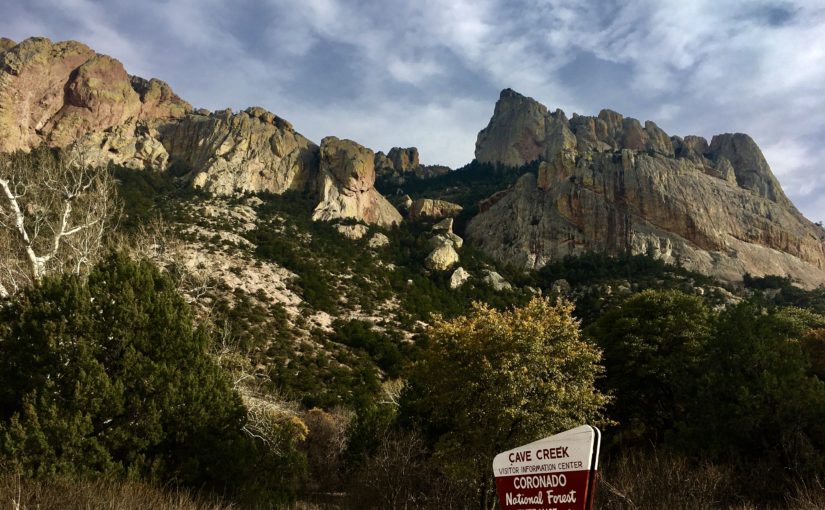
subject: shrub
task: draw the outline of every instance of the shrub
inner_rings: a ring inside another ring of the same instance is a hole
[[[554,305],[545,299],[535,298],[524,307],[501,312],[480,304],[475,304],[469,315],[449,321],[437,321],[429,332],[429,343],[420,362],[412,372],[402,403],[406,419],[421,426],[435,444],[434,453],[451,476],[475,484],[483,501],[489,496],[492,482],[490,464],[496,453],[584,423],[601,421],[601,409],[609,400],[595,388],[595,380],[602,372],[599,349],[581,339],[578,322],[571,317],[572,305],[560,302]]]
[[[231,481],[233,460],[238,452],[254,453],[254,444],[240,433],[244,422],[244,408],[224,375],[207,355],[208,337],[202,329],[193,329],[191,313],[170,279],[148,262],[134,263],[124,255],[114,254],[92,270],[87,282],[75,277],[49,278],[0,310],[0,450],[25,476],[115,474],[219,486]]]

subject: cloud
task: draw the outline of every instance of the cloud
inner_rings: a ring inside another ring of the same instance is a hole
[[[825,136],[825,8],[819,0],[694,0],[398,0],[180,0],[174,1],[6,0],[0,33],[18,40],[36,34],[58,39],[78,39],[121,60],[132,73],[163,78],[192,103],[213,109],[262,105],[291,120],[297,128],[317,141],[329,133],[352,138],[383,151],[394,145],[418,145],[424,161],[459,166],[472,159],[476,134],[487,123],[499,90],[508,86],[569,113],[594,114],[605,106],[642,120],[651,119],[673,135],[699,134],[708,137],[719,132],[748,132],[758,141],[790,197],[811,217],[825,218],[825,200],[815,199],[825,188],[817,164],[825,155],[820,145]]]

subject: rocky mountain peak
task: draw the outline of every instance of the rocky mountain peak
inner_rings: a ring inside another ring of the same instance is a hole
[[[351,141],[330,137],[323,140],[320,147],[295,131],[291,123],[261,107],[251,107],[237,114],[230,109],[213,112],[194,110],[163,81],[128,75],[122,64],[114,58],[96,53],[85,45],[72,41],[55,43],[45,38],[31,38],[17,44],[7,38],[0,41],[0,151],[27,150],[44,143],[58,148],[77,142],[86,149],[90,162],[103,165],[109,162],[138,169],[165,170],[171,162],[189,170],[187,177],[192,185],[219,195],[264,191],[279,194],[293,189],[315,194],[320,199],[314,218],[326,220],[350,218],[370,223],[390,224],[401,222],[401,215],[374,189],[375,169],[373,152]],[[417,149],[394,149],[393,156],[401,166],[419,167]]]
[[[139,122],[151,123],[180,117],[191,110],[191,106],[176,95],[165,82],[129,76],[121,63],[112,57],[96,53],[86,45],[75,41],[54,43],[46,38],[31,38],[13,45],[13,41],[4,38],[3,47],[7,49],[0,56],[0,150],[7,151],[22,149],[26,150],[43,143],[60,147],[81,139],[90,134],[130,124],[134,126]]]
[[[823,230],[801,216],[785,196],[757,144],[745,134],[717,134],[710,142],[697,136],[670,137],[652,121],[642,122],[605,108],[596,116],[573,115],[569,120],[560,109],[552,112],[536,101],[508,89],[502,92],[488,126],[477,135],[476,160],[515,167],[539,160],[538,174],[520,179],[511,189],[498,193],[478,206],[481,213],[470,221],[467,238],[498,259],[536,269],[560,257],[591,251],[618,253],[651,254],[666,261],[727,280],[740,280],[743,274],[785,274],[808,286],[825,282],[825,248]]]
[[[409,172],[420,166],[418,149],[415,147],[403,148],[397,147],[393,147],[387,155],[395,170],[402,173]]]
[[[772,201],[790,205],[790,201],[786,197],[779,183],[773,174],[759,147],[749,135],[741,133],[732,134],[728,133],[714,136],[707,152],[710,159],[718,162],[724,158],[732,166],[738,185]]]

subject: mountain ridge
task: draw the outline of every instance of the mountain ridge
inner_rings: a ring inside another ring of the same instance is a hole
[[[480,162],[516,166],[539,160],[537,177],[523,177],[516,185],[487,202],[468,227],[469,239],[495,258],[530,269],[537,269],[558,258],[588,252],[647,254],[728,281],[739,281],[743,275],[781,274],[810,287],[825,282],[825,231],[802,216],[784,193],[757,145],[747,134],[717,134],[709,144],[703,137],[670,137],[650,120],[643,124],[607,109],[593,117],[574,115],[569,121],[562,110],[550,112],[542,103],[509,89],[503,90],[488,126],[477,135],[476,157]]]
[[[611,254],[647,254],[726,281],[740,281],[745,274],[786,276],[809,288],[825,282],[825,231],[804,218],[787,198],[756,143],[746,134],[720,134],[708,141],[699,136],[671,137],[651,121],[642,122],[604,108],[596,117],[552,111],[540,103],[509,88],[502,91],[489,123],[478,135],[475,155],[478,162],[517,167],[539,161],[536,177],[525,175],[512,186],[484,199],[467,225],[468,241],[502,263],[535,270],[562,257],[593,251]],[[281,194],[292,190],[312,195],[318,202],[311,217],[324,221],[352,220],[384,226],[401,223],[403,216],[374,188],[377,174],[403,191],[407,179],[429,179],[451,172],[446,167],[420,166],[417,148],[392,148],[388,154],[373,151],[354,141],[328,137],[316,143],[301,135],[288,121],[258,106],[238,112],[196,110],[162,81],[130,76],[120,62],[75,41],[53,43],[47,38],[29,38],[19,44],[7,39],[0,40],[0,151],[28,150],[42,144],[60,147],[73,143],[84,147],[89,163],[113,163],[137,169],[173,171],[193,186],[221,196],[260,192]]]

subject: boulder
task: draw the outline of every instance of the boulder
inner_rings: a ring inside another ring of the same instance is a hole
[[[374,249],[377,248],[381,248],[390,245],[390,239],[384,234],[379,232],[375,234],[369,239],[368,244],[369,247]]]
[[[445,242],[434,249],[425,259],[425,266],[431,270],[440,271],[446,271],[459,262],[459,256],[451,242]]]
[[[413,201],[408,212],[408,216],[412,219],[417,220],[426,218],[437,219],[456,216],[464,209],[459,205],[451,202],[434,199],[421,198]]]
[[[336,229],[340,234],[349,239],[353,240],[357,240],[363,238],[367,234],[369,229],[366,225],[360,224],[356,224],[352,225],[336,225]]]
[[[495,271],[491,270],[484,270],[484,275],[481,279],[495,290],[497,291],[512,290],[512,285],[503,278],[500,274]]]
[[[448,217],[438,222],[433,226],[431,230],[436,233],[453,233],[453,226],[454,222],[453,218]]]
[[[436,235],[429,239],[428,243],[430,247],[435,248],[447,243],[452,244],[453,248],[460,249],[463,245],[463,239],[459,236],[452,232],[443,232]]]
[[[456,289],[464,285],[468,281],[471,276],[463,267],[458,267],[452,274],[450,278],[449,284],[451,289]]]

